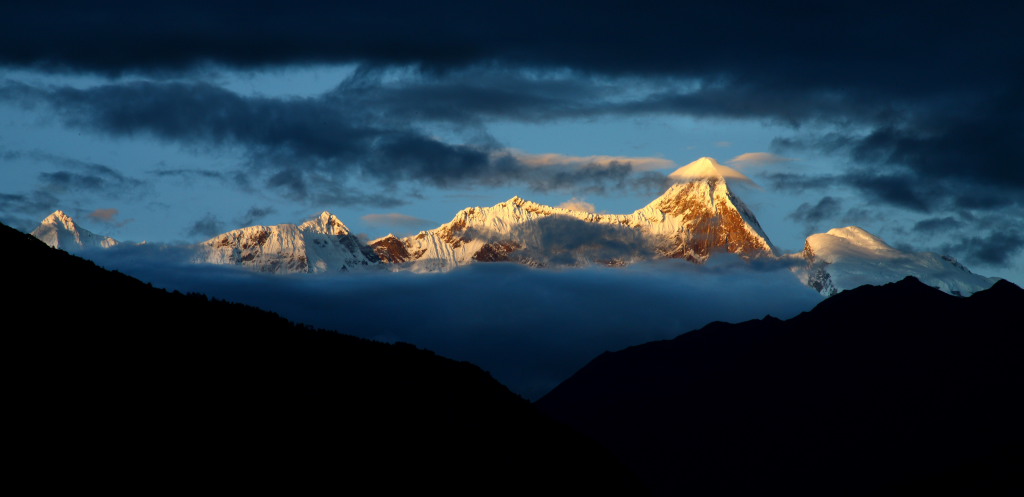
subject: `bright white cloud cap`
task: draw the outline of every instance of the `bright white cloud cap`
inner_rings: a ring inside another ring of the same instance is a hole
[[[732,181],[737,181],[754,186],[758,186],[754,181],[736,169],[722,165],[713,158],[709,157],[703,157],[678,169],[669,175],[669,178],[676,181],[683,182],[708,178],[719,178]]]

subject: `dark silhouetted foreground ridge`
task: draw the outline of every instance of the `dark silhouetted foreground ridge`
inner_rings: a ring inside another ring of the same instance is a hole
[[[409,345],[378,343],[290,323],[274,314],[197,295],[171,294],[46,246],[34,238],[0,224],[0,245],[15,268],[4,280],[8,293],[3,330],[9,373],[6,398],[7,452],[15,463],[11,474],[38,488],[125,490],[147,493],[156,490],[262,490],[296,492],[314,489],[371,494],[416,490],[482,495],[545,489],[568,495],[587,492],[637,493],[634,479],[592,442],[551,421],[474,365],[444,358]]]
[[[1024,328],[1021,324],[1024,290],[1004,280],[968,298],[950,296],[909,278],[879,287],[865,286],[838,294],[789,321],[768,318],[736,324],[715,323],[667,341],[654,342],[601,355],[538,402],[540,408],[605,443],[660,495],[1023,495],[1024,408],[1020,401],[1024,386]]]

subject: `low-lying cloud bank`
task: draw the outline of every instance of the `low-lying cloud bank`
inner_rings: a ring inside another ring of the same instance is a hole
[[[511,264],[479,264],[442,274],[420,274],[377,272],[322,275],[275,276],[232,267],[189,264],[187,250],[152,245],[119,248],[83,254],[105,267],[118,270],[163,288],[199,293],[265,308],[299,322],[376,340],[408,342],[449,357],[474,362],[519,394],[536,400],[600,353],[650,341],[671,338],[716,320],[736,322],[771,315],[786,319],[812,307],[823,297],[797,281],[785,266],[753,266],[728,258],[699,267],[683,261],[663,261],[624,268],[590,268],[563,270],[539,270]]]

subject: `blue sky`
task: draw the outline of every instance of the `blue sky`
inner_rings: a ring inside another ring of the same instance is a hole
[[[0,9],[0,221],[27,230],[55,209],[64,209],[90,230],[125,240],[191,243],[246,224],[295,223],[326,209],[367,237],[413,232],[446,222],[462,207],[496,204],[514,195],[553,205],[576,199],[604,212],[629,213],[660,194],[659,176],[704,155],[726,162],[748,153],[772,154],[774,163],[734,163],[763,188],[739,190],[777,247],[800,251],[805,235],[854,223],[896,245],[951,254],[979,273],[1024,282],[1024,114],[1018,70],[1024,63],[1024,44],[1012,20],[1022,18],[1020,6],[837,2],[818,5],[705,3],[592,5],[557,2],[540,9],[500,2],[483,9],[465,2],[398,2],[387,6],[250,3],[244,11],[221,4],[181,7],[104,3],[83,12],[75,2],[10,2]],[[542,168],[533,164],[539,154],[553,154]]]

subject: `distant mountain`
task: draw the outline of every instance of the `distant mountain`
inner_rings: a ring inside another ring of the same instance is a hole
[[[835,229],[808,237],[802,255],[808,264],[798,272],[802,281],[826,296],[867,284],[876,285],[897,281],[908,275],[912,275],[928,285],[953,295],[969,295],[992,286],[999,279],[980,276],[970,271],[952,257],[926,252],[904,252],[891,247],[878,237],[856,226]]]
[[[576,266],[593,264],[620,265],[657,258],[682,258],[701,264],[715,251],[736,253],[744,257],[772,256],[775,250],[752,213],[730,189],[726,180],[751,181],[740,173],[705,157],[679,169],[669,177],[678,182],[647,206],[628,215],[596,214],[538,204],[516,197],[492,207],[474,207],[461,210],[452,221],[435,229],[400,239],[391,235],[371,242],[382,261],[392,263],[407,263],[413,270],[428,271],[444,270],[475,262],[512,261],[535,266]]]
[[[603,442],[660,495],[1020,495],[1024,488],[1024,405],[1018,399],[1024,388],[1024,339],[1018,311],[1024,304],[1024,290],[1004,280],[970,297],[952,297],[909,277],[899,282],[844,291],[789,321],[768,318],[736,324],[714,323],[671,340],[645,344],[601,355],[536,403],[546,412]]]
[[[57,210],[46,218],[40,224],[31,234],[49,246],[70,252],[74,252],[87,248],[108,248],[118,243],[115,239],[95,234],[78,226],[73,219],[61,210]]]
[[[796,265],[794,272],[801,281],[827,296],[865,284],[883,284],[911,276],[953,295],[966,295],[990,287],[997,279],[977,275],[947,255],[899,251],[863,229],[853,226],[810,236],[801,254],[779,254],[752,212],[735,193],[728,183],[753,183],[747,176],[706,156],[676,170],[667,177],[673,183],[662,196],[629,215],[599,214],[543,205],[515,197],[491,207],[471,207],[461,210],[449,223],[402,239],[391,234],[364,244],[337,217],[327,211],[299,225],[251,226],[227,232],[196,245],[194,262],[235,265],[272,273],[318,273],[368,269],[425,272],[445,271],[479,262],[514,262],[535,267],[622,266],[656,259],[681,258],[701,265],[716,253],[733,253],[745,259],[787,259]],[[63,213],[57,210],[32,233],[53,247],[61,248],[108,247],[118,242],[80,229]]]
[[[597,445],[550,420],[474,365],[443,358],[407,344],[385,344],[294,324],[270,313],[193,294],[169,293],[44,245],[41,241],[0,224],[0,242],[5,256],[20,262],[7,272],[3,337],[6,354],[5,420],[10,429],[4,446],[11,459],[7,469],[16,479],[59,491],[99,487],[109,491],[194,491],[198,488],[290,494],[329,491],[358,494],[427,493],[478,495],[532,492],[540,487],[564,495],[611,492],[625,496],[643,492],[634,479]]]
[[[259,271],[275,273],[290,273],[303,272],[314,273],[343,271],[380,265],[380,261],[375,252],[364,244],[335,216],[325,211],[315,218],[299,225],[287,224],[272,226],[253,226],[231,231],[217,236],[200,244],[195,262],[205,263],[242,265]]]

